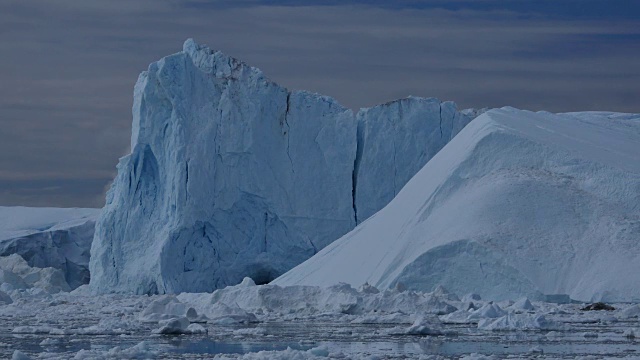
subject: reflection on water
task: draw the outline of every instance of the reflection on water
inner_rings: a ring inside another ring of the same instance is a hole
[[[57,336],[49,335],[16,335],[0,331],[0,358],[9,358],[14,349],[35,353],[43,352],[72,353],[82,349],[107,350],[116,346],[126,348],[143,341],[160,350],[169,358],[179,358],[184,354],[241,354],[266,350],[284,350],[289,347],[298,350],[306,350],[316,346],[326,346],[330,352],[341,352],[346,354],[384,355],[409,357],[421,354],[435,354],[454,357],[471,353],[503,355],[528,354],[533,350],[549,355],[564,357],[582,355],[608,356],[613,357],[634,355],[639,349],[637,340],[625,338],[621,332],[631,324],[598,324],[576,325],[569,331],[549,333],[545,331],[535,332],[481,332],[468,325],[451,325],[457,335],[436,337],[385,335],[391,325],[364,325],[327,323],[270,323],[244,327],[208,326],[209,335],[193,336],[158,336],[146,331],[127,336],[117,335],[90,336],[86,335]],[[584,337],[584,333],[597,334],[596,338]],[[44,339],[51,339],[41,345]]]
[[[181,353],[208,354],[244,354],[252,352],[267,351],[279,351],[287,349],[289,347],[296,350],[307,350],[311,348],[310,346],[303,346],[298,343],[293,343],[275,342],[271,343],[267,342],[259,342],[255,343],[247,342],[240,342],[236,343],[216,341],[210,338],[193,339],[181,337],[177,337],[168,342],[173,346],[172,352]]]

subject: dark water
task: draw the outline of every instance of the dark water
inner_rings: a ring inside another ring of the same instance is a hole
[[[535,332],[480,332],[472,327],[452,325],[455,335],[434,337],[385,335],[385,331],[391,325],[361,325],[322,323],[272,323],[249,327],[224,327],[208,326],[209,334],[196,336],[181,335],[177,336],[155,336],[146,331],[125,336],[96,336],[78,335],[64,336],[42,335],[16,335],[0,331],[0,358],[11,358],[14,349],[18,349],[33,356],[44,351],[71,356],[81,349],[97,349],[106,351],[115,346],[130,347],[143,341],[163,353],[162,358],[181,358],[187,354],[192,358],[208,358],[215,354],[241,354],[266,350],[284,350],[288,347],[298,350],[306,350],[319,345],[328,347],[330,352],[341,352],[345,354],[378,355],[384,357],[401,357],[408,358],[422,354],[435,354],[454,357],[471,353],[491,354],[503,357],[510,355],[542,354],[562,358],[572,358],[578,355],[594,355],[598,357],[609,357],[640,356],[640,341],[626,338],[621,334],[629,324],[619,323],[605,325],[599,324],[577,324],[568,331],[556,332],[549,336],[547,331]],[[55,345],[39,346],[41,342],[47,338],[60,341]],[[598,335],[596,337],[584,336],[585,333]],[[240,334],[237,330],[246,331]]]

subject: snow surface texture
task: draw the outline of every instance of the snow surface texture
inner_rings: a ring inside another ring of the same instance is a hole
[[[270,81],[256,68],[187,40],[182,51],[153,63],[140,76],[134,90],[132,152],[120,160],[117,177],[107,195],[106,205],[97,223],[91,261],[91,286],[96,292],[167,293],[207,291],[238,283],[247,275],[259,283],[266,283],[310,257],[388,203],[410,178],[461,129],[468,123],[475,112],[458,113],[454,103],[411,97],[354,113],[330,98],[302,91],[290,91]]]
[[[329,285],[342,281],[357,286],[367,282],[383,290],[400,285],[413,290],[430,291],[440,284],[457,293],[477,293],[487,299],[501,299],[525,296],[535,299],[561,298],[564,294],[575,300],[634,301],[639,300],[640,249],[637,245],[640,232],[640,115],[589,112],[556,115],[503,108],[484,113],[467,126],[426,165],[384,209],[304,263],[274,281],[277,285]]]
[[[42,268],[51,267],[62,270],[68,284],[73,288],[89,283],[89,255],[94,233],[95,221],[100,211],[99,209],[65,208],[0,207],[0,256],[7,256],[13,254],[17,254],[24,258],[30,266]]]

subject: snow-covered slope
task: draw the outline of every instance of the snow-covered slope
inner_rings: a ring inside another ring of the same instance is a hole
[[[411,176],[457,132],[470,121],[471,116],[458,114],[454,103],[411,97],[354,114],[330,98],[302,91],[290,91],[270,81],[257,69],[188,40],[181,51],[152,64],[139,78],[134,90],[132,153],[120,160],[117,177],[107,196],[107,203],[97,224],[91,262],[91,285],[94,290],[102,292],[167,293],[189,291],[206,291],[238,283],[247,275],[260,283],[271,280],[308,258],[356,226],[357,206],[363,207],[358,222],[383,207]],[[391,132],[398,143],[389,144],[383,134]]]
[[[63,208],[0,207],[0,256],[7,256],[13,254],[18,254],[24,258],[30,266],[41,268],[52,267],[64,271],[66,281],[73,288],[89,282],[89,254],[93,237],[95,221],[100,211],[100,209]]]
[[[327,285],[344,282],[357,286],[367,282],[380,288],[394,287],[400,283],[408,288],[429,291],[440,285],[456,293],[474,292],[492,299],[513,298],[522,295],[539,298],[543,295],[565,294],[576,300],[636,301],[640,300],[640,194],[640,115],[604,113],[576,113],[556,115],[504,108],[492,110],[476,118],[418,172],[385,208],[310,259],[274,281],[278,285]]]

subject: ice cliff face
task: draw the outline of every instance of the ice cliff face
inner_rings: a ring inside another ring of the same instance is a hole
[[[342,281],[358,287],[366,282],[384,290],[401,285],[412,290],[430,291],[441,285],[457,294],[478,293],[484,298],[497,300],[525,296],[544,299],[546,295],[562,295],[584,301],[639,301],[640,293],[637,283],[640,270],[640,250],[638,243],[640,228],[640,115],[590,112],[555,115],[504,108],[490,111],[476,118],[422,168],[387,206],[370,219],[305,262],[274,281],[275,285],[332,285]]]
[[[436,99],[410,98],[399,100],[367,109],[361,109],[356,116],[358,125],[358,155],[354,170],[355,196],[354,211],[358,223],[365,220],[389,203],[412,177],[470,121],[471,117],[458,112],[453,102],[441,102]]]
[[[313,255],[385,205],[413,175],[471,119],[457,112],[453,103],[441,103],[434,99],[409,98],[361,111],[356,115],[330,98],[302,91],[289,91],[265,78],[261,71],[188,40],[181,52],[161,59],[140,75],[134,91],[132,153],[119,161],[117,178],[107,195],[107,202],[97,224],[91,259],[91,287],[98,292],[171,293],[189,291],[206,291],[239,283],[246,275],[261,283],[269,281]],[[392,134],[394,142],[388,144],[384,134]]]
[[[73,288],[89,283],[89,259],[91,244],[93,238],[95,221],[100,211],[99,209],[34,208],[20,207],[0,207],[0,256],[19,255],[32,267],[43,268],[51,267],[63,271],[66,282]]]

